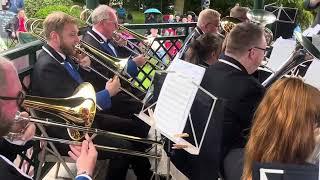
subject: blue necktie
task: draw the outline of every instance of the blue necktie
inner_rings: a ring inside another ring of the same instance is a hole
[[[103,51],[106,51],[111,55],[115,57],[117,57],[113,50],[112,49],[109,45],[109,41],[107,39],[107,41],[101,44],[103,49],[105,50]]]
[[[79,83],[79,84],[83,82],[83,81],[79,73],[74,66],[72,66],[71,62],[70,64],[71,59],[68,57],[67,57],[64,62],[64,66],[70,75],[75,81]]]

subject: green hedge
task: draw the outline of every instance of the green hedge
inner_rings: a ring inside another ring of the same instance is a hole
[[[28,18],[35,18],[35,14],[38,13],[39,10],[48,6],[61,6],[59,5],[65,6],[69,6],[73,5],[73,1],[71,0],[25,0],[25,8]]]

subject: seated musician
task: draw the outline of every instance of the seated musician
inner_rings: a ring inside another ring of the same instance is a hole
[[[195,29],[189,35],[185,40],[183,45],[181,49],[178,54],[178,57],[183,59],[187,50],[192,39],[196,39],[197,38],[201,35],[207,33],[212,33],[219,34],[220,17],[220,13],[215,10],[211,9],[205,9],[201,11],[199,15],[197,25]]]
[[[47,16],[43,24],[44,28],[44,33],[46,37],[47,41],[39,55],[33,70],[32,79],[32,94],[37,96],[57,98],[63,98],[71,96],[79,84],[83,82],[82,78],[78,72],[77,67],[74,62],[69,58],[76,55],[74,46],[79,43],[78,30],[75,19],[64,13],[58,11]],[[134,164],[133,167],[138,176],[151,177],[150,164],[147,158],[128,157],[117,153],[110,153],[103,151],[99,151],[98,158],[101,159],[112,158],[110,162],[109,169],[107,175],[107,179],[116,179],[118,180],[125,179],[129,163]],[[143,129],[132,122],[132,120],[104,114],[97,113],[92,126],[105,130],[137,136],[141,133],[145,133]],[[119,80],[115,78],[106,84],[104,89],[97,93],[97,105],[104,109],[110,107],[110,97],[119,91]],[[92,140],[97,144],[128,149],[134,149],[142,148],[135,144],[125,140],[119,139],[115,139],[108,137],[99,135]],[[68,138],[66,130],[59,128],[47,127],[46,129],[49,136],[59,138]],[[62,155],[66,155],[69,148],[62,144],[55,144]],[[91,60],[87,57],[83,57],[78,64],[88,66]],[[37,115],[43,117],[51,117],[50,115],[37,112]],[[54,120],[58,117],[52,117]]]
[[[188,50],[187,49],[185,61],[198,65],[202,66],[207,68],[208,67],[218,61],[218,58],[221,52],[222,44],[222,40],[218,35],[211,33],[208,33],[201,35],[196,39],[192,40],[192,41]]]
[[[84,41],[95,47],[100,50],[114,57],[123,58],[131,56],[130,51],[122,47],[126,43],[119,39],[119,37],[115,37],[114,33],[118,28],[118,23],[116,14],[114,10],[110,7],[106,5],[100,5],[92,12],[91,16],[93,25],[92,28],[87,31],[83,37],[83,41]],[[138,67],[144,65],[146,61],[142,54],[128,60],[125,70],[127,75],[134,77],[138,76]],[[100,83],[106,81],[91,71],[89,75],[84,72],[84,78],[88,78],[85,76],[89,76],[88,80],[93,84],[96,89],[100,90],[103,85]],[[99,64],[93,61],[92,63],[92,67],[98,70],[102,73],[107,77],[111,77],[114,75],[106,73],[106,69]],[[116,69],[111,63],[107,63],[111,68]]]
[[[118,24],[117,17],[113,9],[106,5],[100,5],[93,11],[91,16],[93,25],[83,36],[83,41],[84,41],[98,49],[112,56],[119,58],[129,57],[131,55],[129,51],[113,40],[114,33],[118,28]],[[127,95],[122,92],[112,98],[113,107],[105,112],[126,118],[136,118],[132,115],[139,112],[141,108],[142,104],[138,102],[133,98]],[[130,57],[125,68],[124,74],[134,78],[138,75],[138,68],[146,63],[145,58],[141,55],[132,58]],[[94,87],[96,91],[104,90],[104,82],[107,81],[95,72],[91,71],[86,71],[80,70],[80,73],[84,80],[91,83]],[[108,78],[111,78],[115,75],[96,61],[92,61],[91,64],[92,67]],[[117,68],[109,61],[107,64],[111,69],[117,70]],[[127,89],[127,87],[123,87]]]
[[[242,21],[243,22],[249,22],[249,20],[247,16],[247,13],[250,9],[246,7],[243,7],[238,4],[236,4],[230,11],[230,17],[233,17],[238,19]]]
[[[257,25],[250,23],[241,23],[232,29],[229,35],[225,53],[222,59],[207,68],[202,81],[201,86],[219,99],[224,101],[223,106],[217,107],[222,109],[223,114],[214,118],[215,123],[221,124],[223,130],[220,134],[214,133],[211,135],[206,134],[203,143],[208,145],[203,145],[199,155],[195,157],[187,153],[183,150],[175,150],[174,155],[171,159],[175,166],[187,176],[191,179],[195,179],[199,180],[208,178],[217,179],[220,168],[220,162],[227,153],[234,148],[244,147],[246,140],[246,131],[250,126],[254,110],[260,101],[264,93],[264,87],[251,75],[259,66],[264,56],[264,48],[266,48],[266,44],[262,28]],[[206,118],[197,119],[193,118],[194,132],[203,132],[203,128],[201,125],[206,123]],[[198,114],[206,114],[205,110],[200,109]],[[211,123],[208,127],[208,129],[212,128],[217,131]],[[192,134],[191,128],[189,128],[188,134]],[[197,96],[195,101],[199,101]]]
[[[16,131],[14,122],[15,116],[18,111],[20,111],[23,100],[23,96],[20,95],[22,91],[22,87],[16,70],[12,62],[0,57],[0,97],[0,137],[6,136],[9,132],[14,132]],[[82,150],[77,147],[73,146],[72,149],[73,159],[77,161],[77,169],[79,174],[76,178],[76,180],[89,180],[93,172],[95,165],[97,154],[95,148],[90,140],[89,141],[91,142],[85,141],[83,143]],[[7,153],[1,150],[0,157],[0,179],[15,179],[17,180],[32,179],[32,178],[16,168],[12,160],[8,158]],[[8,139],[3,139],[1,143],[1,149],[6,149],[6,152],[10,153],[24,150],[21,146],[26,142],[32,139],[34,135],[35,131],[35,125],[29,122],[21,137],[17,137],[11,141],[6,140]],[[28,113],[22,112],[24,116],[28,116]],[[20,145],[14,145],[10,143],[18,143],[18,141]],[[81,158],[78,158],[80,154]]]
[[[315,138],[318,134],[320,110],[320,93],[318,89],[303,82],[303,80],[298,78],[284,78],[275,82],[268,90],[265,96],[258,107],[255,113],[253,123],[248,142],[244,149],[237,149],[229,153],[225,160],[225,171],[227,180],[238,179],[248,180],[252,180],[252,170],[254,162],[263,163],[277,163],[303,165],[309,165],[308,160],[318,143]]]

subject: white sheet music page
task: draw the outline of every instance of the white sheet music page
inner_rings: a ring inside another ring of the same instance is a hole
[[[296,41],[291,39],[284,39],[281,37],[280,37],[274,42],[272,52],[270,56],[270,58],[267,64],[265,65],[275,71],[289,58],[291,54],[294,50],[296,45]]]
[[[310,65],[304,77],[304,81],[309,84],[319,89],[320,91],[320,70],[319,72],[320,66],[320,61],[318,59],[314,59]]]
[[[156,127],[165,135],[171,140],[175,142],[177,139],[174,138],[174,135],[183,133],[183,130],[185,126],[188,116],[190,110],[197,92],[198,88],[195,84],[200,85],[202,79],[205,72],[205,68],[196,65],[180,60],[176,60],[171,63],[168,69],[169,73],[168,73],[161,90],[156,106],[154,116],[156,120]]]

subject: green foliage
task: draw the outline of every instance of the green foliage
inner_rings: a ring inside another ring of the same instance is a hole
[[[25,9],[28,17],[30,18],[34,18],[36,13],[42,8],[49,6],[59,5],[70,6],[74,3],[73,2],[72,0],[25,0]]]
[[[35,13],[35,18],[39,18],[42,19],[46,18],[47,15],[53,12],[57,11],[61,11],[66,13],[70,15],[75,17],[79,17],[80,16],[80,12],[82,12],[78,9],[74,9],[71,13],[70,11],[70,7],[68,6],[58,5],[54,5],[52,6],[48,6],[41,9]]]
[[[72,10],[72,12],[70,11],[71,7],[69,6],[58,5],[54,5],[52,6],[48,6],[41,9],[35,13],[34,18],[46,19],[47,15],[53,12],[59,11],[64,12],[74,17],[78,20],[78,25],[81,27],[85,25],[85,23],[79,19],[81,11],[80,9],[76,9],[76,8]]]

